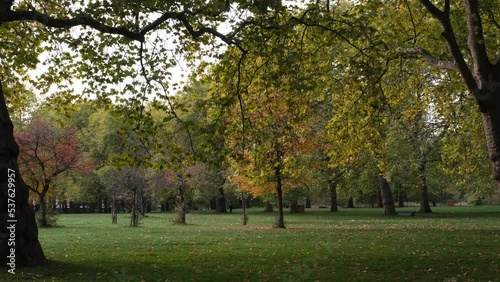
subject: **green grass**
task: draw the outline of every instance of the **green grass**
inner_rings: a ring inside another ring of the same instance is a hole
[[[172,224],[173,214],[153,213],[143,220],[139,228],[128,227],[128,215],[119,214],[118,225],[112,225],[110,215],[87,214],[79,215],[61,215],[59,221],[61,227],[40,230],[40,239],[49,263],[41,267],[17,269],[16,275],[2,274],[0,280],[9,281],[291,281],[500,281],[500,206],[435,208],[435,214],[428,216],[383,218],[381,209],[343,209],[334,215],[325,209],[307,209],[305,214],[285,215],[287,230],[272,229],[275,214],[267,214],[258,209],[250,209],[248,226],[241,226],[241,210],[235,210],[233,214],[218,215],[211,212],[194,212],[187,215],[188,224],[184,226]]]

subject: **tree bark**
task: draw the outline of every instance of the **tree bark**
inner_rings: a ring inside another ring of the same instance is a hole
[[[39,223],[41,227],[47,227],[49,226],[47,218],[47,205],[44,192],[43,193],[39,195],[40,212],[39,210],[40,216],[40,221]]]
[[[215,211],[217,210],[217,197],[213,197],[209,199],[209,207],[210,205],[209,209]]]
[[[337,191],[337,184],[335,181],[331,180],[329,182],[330,200],[330,211],[333,212],[337,212],[338,210]]]
[[[379,188],[381,192],[382,199],[384,208],[384,216],[389,216],[398,214],[396,212],[395,205],[391,190],[389,184],[384,176],[379,176]]]
[[[418,171],[418,182],[420,194],[420,208],[419,213],[432,213],[432,211],[429,202],[428,188],[425,173],[426,168],[426,164],[424,160],[422,160],[419,166]]]
[[[271,203],[269,202],[265,202],[265,208],[264,212],[273,212],[273,207]]]
[[[136,189],[133,190],[132,206],[131,213],[131,217],[130,226],[133,227],[137,227],[139,222],[139,211],[138,209],[139,205],[138,201],[139,201],[138,197],[138,193]]]
[[[100,213],[98,214],[102,213],[102,200],[100,194],[99,196],[98,194],[96,203],[97,207],[97,213]]]
[[[276,185],[277,202],[278,208],[278,214],[274,227],[279,228],[285,228],[283,210],[283,204],[282,185],[282,181],[281,168],[279,167],[275,167]]]
[[[381,193],[381,190],[379,189],[376,190],[377,206],[380,208],[384,207],[383,206],[383,201]]]
[[[349,196],[348,201],[346,208],[354,208],[354,202],[352,197],[350,197]]]
[[[243,216],[242,221],[242,225],[247,225],[248,221],[247,210],[247,199],[242,191],[241,196],[242,200]]]
[[[184,192],[184,181],[183,176],[180,176],[181,182],[178,187],[178,204],[177,208],[178,210],[178,214],[177,223],[184,224],[186,223],[186,218],[185,220],[186,214],[186,206]]]
[[[295,201],[293,201],[290,205],[290,213],[299,213],[298,204],[296,199]]]
[[[226,203],[224,194],[223,183],[218,189],[218,193],[219,193],[216,199],[216,212],[222,213],[226,213],[227,212],[226,207]]]
[[[117,224],[117,203],[115,193],[113,190],[112,201],[111,213],[112,219],[112,224]]]
[[[29,194],[28,189],[20,174],[17,159],[19,152],[19,148],[13,136],[13,125],[7,109],[1,81],[0,82],[0,179],[0,183],[2,191],[0,194],[0,253],[2,254],[0,261],[4,266],[8,262],[6,254],[10,253],[11,246],[8,246],[8,240],[10,233],[7,228],[12,224],[6,221],[10,218],[8,212],[8,180],[14,178],[15,190],[15,220],[18,220],[15,224],[15,252],[16,266],[39,265],[46,261],[44,254],[38,239],[38,229],[36,223],[34,211],[28,201]]]
[[[495,98],[490,98],[490,102],[481,113],[485,135],[487,145],[490,159],[492,163],[493,169],[494,178],[500,192],[500,86],[495,89],[497,90],[491,95],[495,95]],[[500,80],[500,71],[494,76]]]

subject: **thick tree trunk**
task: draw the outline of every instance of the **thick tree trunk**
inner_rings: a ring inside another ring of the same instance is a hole
[[[337,191],[337,184],[335,181],[331,180],[329,182],[330,201],[330,211],[333,212],[337,212],[338,210]]]
[[[312,208],[311,201],[309,198],[306,198],[305,208]]]
[[[221,185],[218,190],[218,194],[219,193],[216,200],[216,212],[222,213],[226,213],[227,212],[226,207],[226,203],[225,199],[223,186]]]
[[[282,184],[282,179],[281,170],[278,166],[276,169],[275,167],[276,185],[277,202],[278,208],[278,216],[275,223],[274,227],[279,228],[285,228],[283,210],[283,205]]]
[[[494,178],[496,182],[498,189],[500,193],[500,87],[497,87],[495,92],[491,95],[496,95],[495,99],[490,98],[490,103],[482,108],[483,112],[481,112],[486,141],[488,149],[489,156],[492,163]],[[500,72],[493,77],[500,81]],[[500,82],[496,83],[500,84]]]
[[[420,208],[419,213],[432,213],[432,211],[430,207],[429,200],[428,190],[425,173],[426,167],[425,161],[421,161],[421,162],[418,169],[418,180],[420,195]]]
[[[379,187],[380,189],[383,202],[384,210],[384,216],[386,216],[397,215],[395,207],[395,203],[392,194],[390,186],[385,177],[381,176],[379,176]]]
[[[0,80],[0,183],[2,192],[0,194],[0,254],[2,254],[0,258],[1,264],[5,266],[11,259],[6,257],[11,255],[10,250],[15,249],[15,266],[38,265],[44,263],[46,260],[42,249],[38,239],[38,229],[36,224],[34,211],[28,201],[29,194],[27,186],[24,182],[20,174],[17,159],[19,152],[19,148],[14,139],[13,132],[13,126],[7,108],[1,82]],[[10,206],[8,206],[8,202],[9,196],[14,196],[15,203],[15,213],[9,213]],[[10,230],[15,230],[15,246],[9,246],[8,238],[13,234]],[[12,179],[15,187],[9,187],[9,179]],[[7,220],[15,220],[18,222],[10,222]],[[6,229],[12,226],[16,227],[12,229]]]

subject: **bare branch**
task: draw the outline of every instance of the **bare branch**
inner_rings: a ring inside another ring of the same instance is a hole
[[[398,48],[397,51],[399,53],[403,56],[410,57],[421,57],[426,60],[429,64],[440,69],[455,70],[459,70],[455,62],[451,61],[443,61],[439,60],[434,57],[426,50],[422,48],[418,47],[413,47],[415,48]]]

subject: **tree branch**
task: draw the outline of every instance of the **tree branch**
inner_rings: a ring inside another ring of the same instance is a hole
[[[420,0],[420,1],[433,16],[434,17],[441,20],[444,15],[444,12],[440,10],[433,4],[428,0]],[[449,7],[449,2],[448,5]]]
[[[478,96],[478,85],[471,71],[469,66],[465,60],[461,50],[458,43],[449,18],[450,12],[450,1],[448,0],[445,1],[445,7],[444,11],[441,11],[434,5],[428,0],[419,0],[435,18],[439,20],[444,30],[442,34],[446,41],[451,54],[453,57],[455,62],[470,93],[475,96],[477,103],[482,98]]]
[[[79,26],[87,26],[104,33],[121,35],[132,40],[143,42],[147,33],[157,28],[168,20],[173,19],[180,21],[184,26],[193,38],[197,38],[205,34],[210,34],[220,39],[228,45],[233,45],[246,54],[246,50],[231,36],[225,35],[210,27],[203,27],[196,31],[187,18],[187,15],[196,15],[200,14],[205,10],[201,9],[195,12],[184,11],[182,12],[165,12],[158,18],[145,26],[138,32],[133,32],[123,26],[115,27],[104,24],[96,20],[89,15],[85,14],[77,14],[74,18],[64,19],[55,18],[43,13],[34,10],[30,11],[13,11],[9,12],[5,20],[0,20],[0,22],[27,21],[36,21],[48,27],[57,28],[69,28]],[[222,10],[215,14],[216,15],[221,13],[227,9],[226,5]]]
[[[418,47],[413,47],[415,48],[398,48],[397,51],[400,54],[404,56],[405,55],[408,57],[421,57],[426,60],[429,64],[440,69],[455,70],[459,70],[457,66],[454,61],[443,61],[439,60],[434,57],[426,50],[422,48]]]
[[[140,42],[144,41],[144,33],[136,33],[131,31],[124,27],[113,27],[99,22],[88,15],[82,14],[76,16],[70,19],[58,19],[36,11],[11,11],[3,22],[24,21],[36,21],[48,27],[59,28],[69,28],[77,26],[88,26],[99,31],[104,33],[121,35],[130,39],[140,41]]]
[[[475,74],[479,77],[486,77],[489,71],[490,63],[488,58],[486,49],[485,42],[481,20],[479,10],[479,5],[478,0],[464,0],[467,18],[468,38],[468,44],[472,54],[473,61]]]

